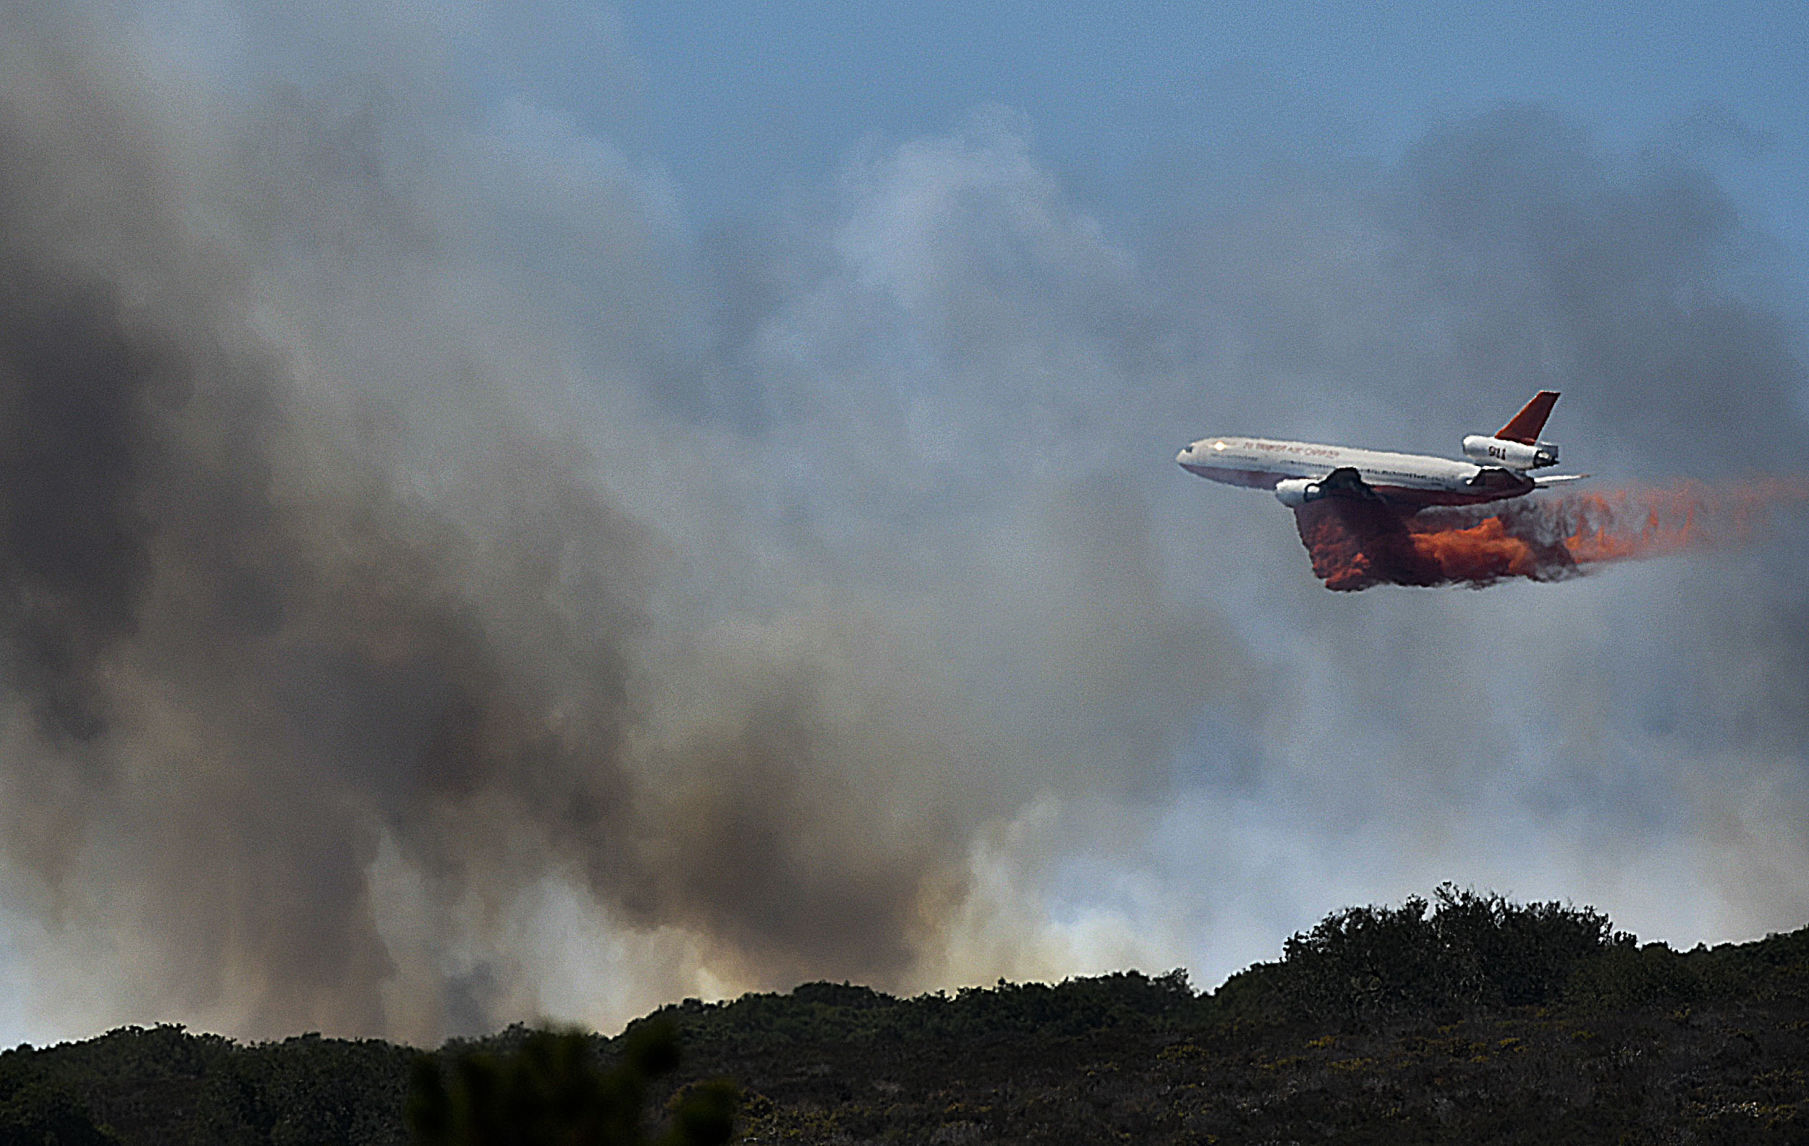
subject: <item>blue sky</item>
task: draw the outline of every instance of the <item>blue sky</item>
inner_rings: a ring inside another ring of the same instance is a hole
[[[1800,125],[1809,100],[1809,18],[1792,3],[1447,4],[1132,3],[1107,5],[879,3],[849,9],[823,4],[627,4],[621,11],[621,33],[639,68],[647,127],[644,145],[667,165],[699,217],[765,209],[783,189],[816,186],[860,141],[948,130],[975,105],[998,102],[1028,115],[1038,151],[1104,209],[1134,210],[1141,166],[1218,155],[1222,138],[1272,135],[1274,152],[1392,156],[1436,123],[1502,102],[1545,102],[1620,147],[1680,139],[1702,144],[1760,222],[1800,244],[1809,234],[1800,190],[1809,180],[1809,141]],[[544,62],[584,109],[583,61]]]

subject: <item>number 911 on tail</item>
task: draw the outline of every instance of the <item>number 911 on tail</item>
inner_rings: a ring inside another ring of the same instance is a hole
[[[1559,447],[1538,437],[1560,394],[1542,390],[1494,435],[1467,435],[1461,444],[1465,460],[1312,443],[1237,436],[1206,437],[1191,443],[1179,452],[1176,461],[1191,474],[1227,484],[1272,490],[1282,503],[1293,509],[1324,498],[1379,500],[1408,514],[1426,506],[1472,505],[1522,496],[1535,490],[1584,478],[1579,474],[1533,476],[1533,471],[1558,464]]]

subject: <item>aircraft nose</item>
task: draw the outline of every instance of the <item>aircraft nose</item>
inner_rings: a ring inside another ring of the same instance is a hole
[[[1194,446],[1190,444],[1181,449],[1177,454],[1175,460],[1180,464],[1185,465],[1191,457],[1194,452]]]

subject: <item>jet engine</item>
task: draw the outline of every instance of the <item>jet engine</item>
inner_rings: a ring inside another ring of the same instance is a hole
[[[1559,447],[1555,444],[1542,441],[1531,444],[1480,435],[1469,435],[1462,440],[1463,453],[1466,457],[1480,465],[1496,466],[1520,470],[1540,468],[1557,464],[1559,457]]]
[[[1304,478],[1280,480],[1274,488],[1275,495],[1284,506],[1296,509],[1309,502],[1321,499],[1327,495],[1319,482]]]

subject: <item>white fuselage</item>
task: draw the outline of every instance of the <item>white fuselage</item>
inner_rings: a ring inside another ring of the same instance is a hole
[[[1283,482],[1298,479],[1318,481],[1338,470],[1354,470],[1380,499],[1407,507],[1472,504],[1520,496],[1538,487],[1534,479],[1508,469],[1431,456],[1379,451],[1313,443],[1221,435],[1195,441],[1178,453],[1177,460],[1184,469],[1201,477],[1233,485],[1274,490]]]

